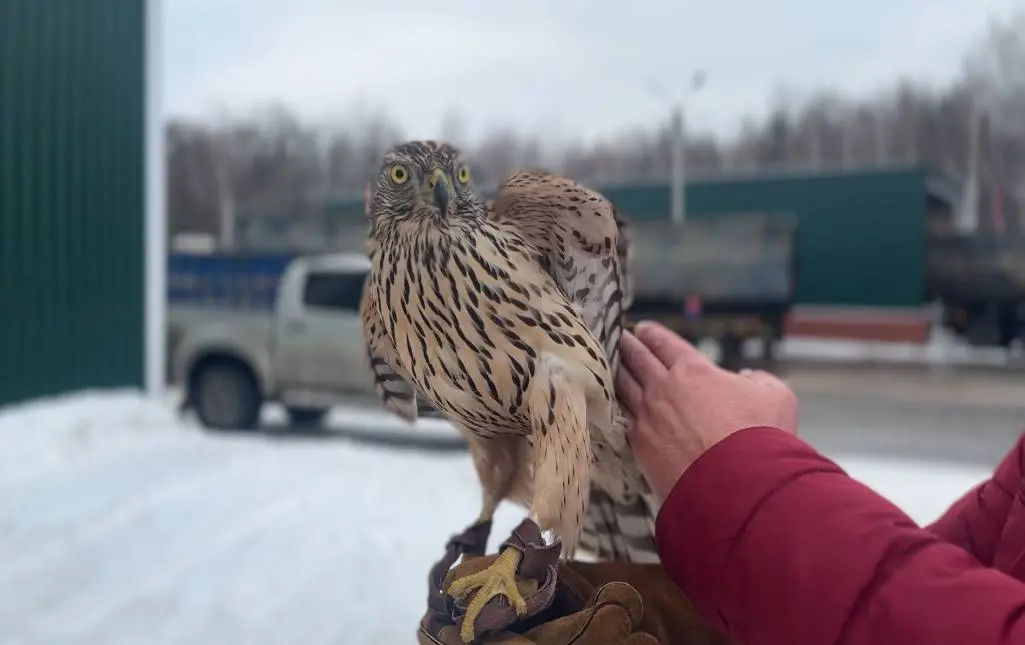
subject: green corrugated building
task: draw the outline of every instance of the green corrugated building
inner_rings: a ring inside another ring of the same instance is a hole
[[[147,202],[160,205],[162,187],[146,171],[161,173],[162,163],[146,163],[163,155],[155,113],[147,117],[147,63],[156,64],[147,48],[147,19],[155,12],[145,0],[0,0],[0,404],[85,388],[139,386],[159,387],[161,334],[163,293],[158,270],[165,262],[161,237],[147,237]],[[161,254],[146,272],[147,242]],[[147,282],[161,290],[158,298],[146,298]],[[146,329],[146,306],[153,329]]]

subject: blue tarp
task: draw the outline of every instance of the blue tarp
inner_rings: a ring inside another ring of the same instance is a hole
[[[168,263],[168,300],[170,304],[184,304],[225,306],[235,308],[265,308],[273,306],[281,277],[289,263],[296,256],[288,253],[263,253],[255,254],[222,253],[206,254],[170,253]]]

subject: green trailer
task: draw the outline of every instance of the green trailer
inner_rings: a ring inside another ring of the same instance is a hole
[[[928,218],[949,213],[956,198],[956,189],[949,181],[933,173],[914,168],[868,170],[842,170],[812,174],[765,172],[710,178],[696,177],[685,188],[688,218],[707,218],[740,211],[772,212],[797,221],[795,306],[881,308],[921,308],[925,303],[924,277],[925,235]],[[603,186],[599,187],[631,221],[666,219],[670,211],[670,190],[667,184],[640,186]]]

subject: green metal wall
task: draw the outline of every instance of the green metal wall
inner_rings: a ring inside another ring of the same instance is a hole
[[[0,403],[91,387],[143,385],[144,196],[144,121],[145,1],[139,0],[0,0]]]
[[[753,211],[795,214],[798,222],[796,302],[800,305],[915,307],[923,305],[925,179],[918,170],[886,171],[798,177],[765,177],[688,183],[686,197],[688,216],[699,217],[728,212]],[[603,191],[623,213],[634,219],[665,218],[670,211],[668,186],[610,188]]]

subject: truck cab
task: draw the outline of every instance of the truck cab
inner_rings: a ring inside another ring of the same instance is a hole
[[[373,396],[372,378],[362,336],[359,306],[370,262],[363,254],[334,254],[294,258],[283,272],[271,309],[198,302],[174,305],[168,315],[179,339],[172,352],[173,378],[184,386],[183,409],[193,409],[204,426],[221,429],[252,429],[259,423],[263,403],[278,402],[284,405],[293,425],[312,425],[320,422],[331,407],[350,401],[355,396]]]
[[[360,369],[367,361],[359,314],[360,301],[370,263],[364,256],[338,255],[296,260],[284,274],[276,305],[276,330],[274,339],[276,380],[282,401],[291,406],[331,406],[338,394],[367,393],[372,392],[369,368]]]

